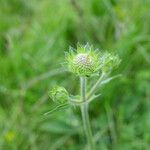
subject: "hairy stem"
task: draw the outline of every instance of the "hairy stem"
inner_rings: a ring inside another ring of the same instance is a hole
[[[93,141],[91,128],[90,123],[88,111],[88,103],[85,103],[81,105],[81,110],[83,123],[84,131],[85,132],[88,143],[89,150],[94,150],[95,148],[94,142]],[[86,79],[85,77],[81,77],[80,79],[81,87],[81,98],[83,102],[86,102]]]

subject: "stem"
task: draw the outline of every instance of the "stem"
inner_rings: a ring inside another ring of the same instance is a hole
[[[87,96],[87,100],[88,99],[95,93],[95,91],[99,85],[102,81],[105,75],[103,72],[102,74],[95,84],[94,85],[90,91]]]
[[[88,103],[83,103],[81,106],[81,110],[83,123],[84,131],[85,132],[88,143],[89,150],[94,150],[95,148],[94,142],[93,141],[91,128],[90,123],[88,111]],[[86,79],[85,77],[81,77],[80,79],[81,87],[81,100],[84,102],[86,102]]]

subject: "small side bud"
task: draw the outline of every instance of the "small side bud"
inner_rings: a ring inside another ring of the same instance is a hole
[[[114,55],[110,53],[106,52],[100,57],[101,68],[102,72],[106,73],[110,73],[113,69],[117,68],[121,61],[117,55]]]
[[[68,101],[69,97],[69,95],[67,91],[64,87],[57,86],[53,88],[49,93],[50,98],[55,102],[61,104],[62,104]]]

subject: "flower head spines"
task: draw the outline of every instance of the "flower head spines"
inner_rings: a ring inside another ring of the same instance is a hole
[[[80,76],[89,76],[93,74],[99,70],[100,63],[99,60],[99,53],[97,51],[93,50],[93,48],[88,45],[83,46],[79,45],[77,45],[77,47],[76,54],[74,51],[70,51],[66,56],[67,63],[69,71],[70,71]]]
[[[82,45],[78,43],[77,46],[77,53],[84,53],[92,51],[94,49],[92,45],[91,47],[88,43],[86,45]]]

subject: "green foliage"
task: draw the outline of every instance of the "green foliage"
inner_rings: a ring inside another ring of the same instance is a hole
[[[98,98],[98,101],[93,102],[90,111],[93,130],[98,149],[107,150],[111,149],[116,150],[149,150],[150,136],[150,103],[149,99],[150,95],[150,86],[149,79],[150,73],[149,69],[150,63],[149,49],[150,37],[150,14],[149,16],[150,5],[149,0],[88,0],[84,1],[66,0],[48,0],[39,1],[35,0],[0,0],[0,134],[0,149],[5,150],[15,150],[19,149],[24,150],[36,150],[47,149],[54,150],[58,149],[63,150],[77,150],[84,149],[85,141],[82,140],[83,136],[80,122],[78,109],[64,109],[57,111],[52,115],[51,114],[44,116],[44,113],[56,107],[49,98],[47,93],[51,87],[57,84],[64,86],[70,92],[74,94],[78,92],[78,80],[74,78],[71,74],[62,69],[60,64],[64,59],[64,52],[68,51],[68,45],[75,47],[77,42],[84,44],[87,42],[100,49],[105,49],[112,53],[118,54],[122,61],[117,70],[113,70],[112,74],[122,73],[123,77],[112,81],[107,85],[100,87],[99,92],[104,93]]]

